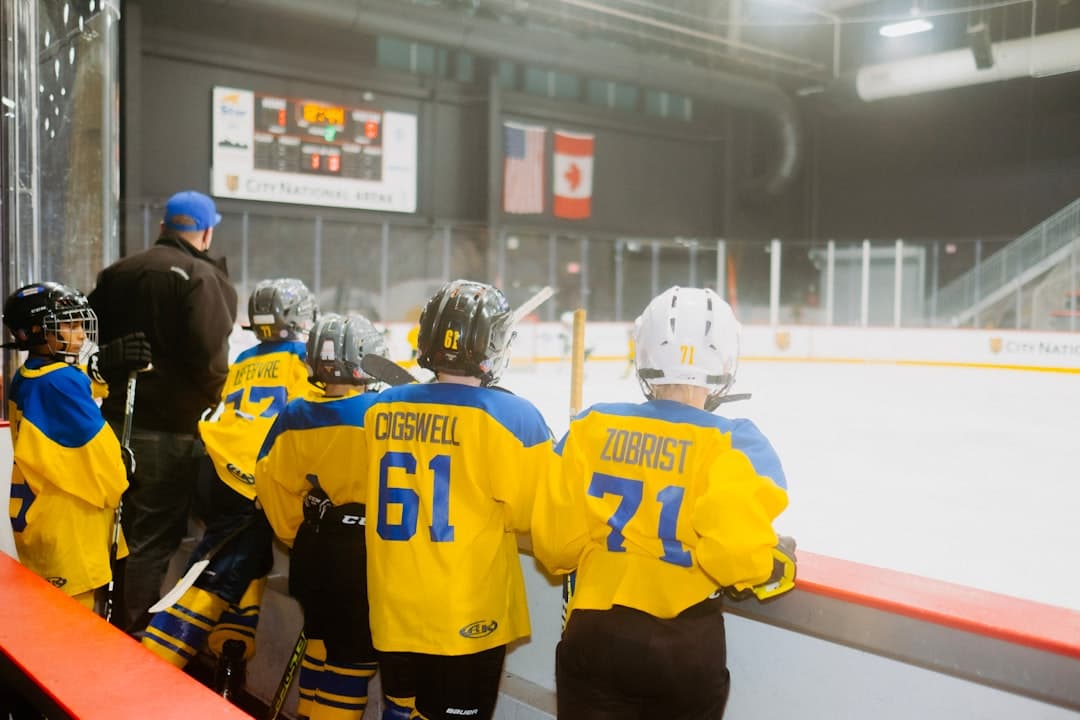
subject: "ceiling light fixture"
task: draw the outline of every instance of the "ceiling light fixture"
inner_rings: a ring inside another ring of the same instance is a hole
[[[888,24],[880,27],[879,30],[880,35],[891,38],[905,36],[931,30],[934,26],[930,21],[924,18],[914,18],[912,19]]]

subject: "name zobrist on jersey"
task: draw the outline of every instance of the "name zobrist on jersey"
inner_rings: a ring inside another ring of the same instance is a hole
[[[613,428],[606,428],[607,437],[600,455],[602,460],[667,471],[677,470],[681,475],[684,471],[687,451],[694,443],[690,440],[657,435],[645,432]]]

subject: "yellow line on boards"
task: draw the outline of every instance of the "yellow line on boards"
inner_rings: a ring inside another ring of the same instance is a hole
[[[980,369],[994,369],[1039,372],[1047,372],[1071,374],[1080,374],[1080,367],[1055,367],[1009,364],[979,363],[948,361],[933,361],[919,360],[840,358],[779,357],[763,356],[741,356],[739,362],[760,362],[846,364],[881,365],[892,365],[926,367],[938,367]]]
[[[967,362],[885,359],[834,358],[786,357],[764,356],[741,356],[739,362],[750,363],[835,364],[930,367],[974,369],[987,369],[1072,374],[1080,374],[1080,367],[1057,367],[1011,364],[977,363]],[[524,357],[511,357],[511,367],[533,364],[569,363],[569,358],[564,356]],[[591,355],[585,363],[600,362],[628,362],[629,358],[625,355]],[[404,368],[416,367],[415,361],[397,361]]]

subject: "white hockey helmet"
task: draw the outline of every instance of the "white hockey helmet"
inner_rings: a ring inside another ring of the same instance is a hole
[[[679,384],[708,388],[709,393],[705,409],[713,410],[735,381],[739,357],[741,328],[729,304],[712,290],[674,286],[654,298],[635,322],[635,369],[644,394],[650,399],[654,398],[653,388],[658,385]]]

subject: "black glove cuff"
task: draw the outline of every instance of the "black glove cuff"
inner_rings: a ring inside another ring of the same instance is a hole
[[[87,373],[94,382],[105,384],[106,382],[99,369],[99,351],[95,351],[89,358],[87,364]]]

